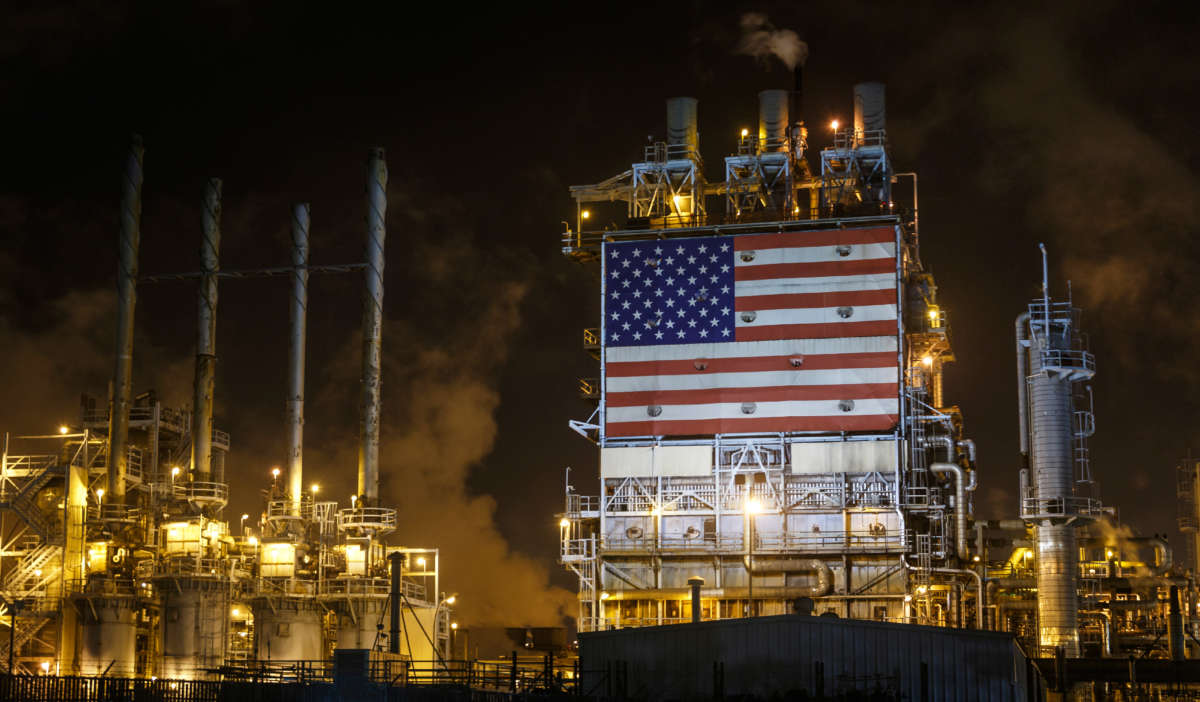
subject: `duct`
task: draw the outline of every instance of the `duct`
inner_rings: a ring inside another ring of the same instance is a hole
[[[117,325],[113,388],[109,419],[108,472],[108,492],[111,504],[123,505],[125,500],[125,477],[128,465],[128,437],[132,376],[132,353],[140,240],[141,194],[144,177],[143,169],[144,149],[141,136],[134,134],[127,158],[123,186],[122,207],[119,239]]]
[[[1029,312],[1024,312],[1017,316],[1015,323],[1016,341],[1016,354],[1018,389],[1018,408],[1020,451],[1024,465],[1028,463],[1029,446],[1028,441],[1028,416],[1027,397],[1028,363],[1025,351],[1028,344],[1027,324],[1029,319]]]
[[[929,572],[934,573],[958,576],[968,575],[975,580],[977,592],[976,605],[976,628],[984,629],[984,612],[987,595],[982,577],[978,572],[967,569],[939,568],[928,568]],[[906,554],[901,554],[900,560],[903,567],[907,570],[917,570],[907,562]]]
[[[772,559],[758,557],[751,565],[750,573],[766,573],[815,572],[817,576],[817,583],[809,588],[807,594],[811,596],[820,596],[827,595],[832,588],[833,577],[829,566],[820,559]]]
[[[959,447],[966,449],[969,462],[973,467],[976,462],[976,445],[974,441],[970,439],[964,439],[957,442]],[[974,474],[972,473],[971,487],[967,488],[970,490],[974,490]]]
[[[1180,661],[1186,658],[1182,612],[1181,612],[1178,586],[1172,585],[1169,592],[1168,637],[1169,651],[1171,660]]]
[[[207,184],[202,213],[201,271],[198,295],[198,326],[192,428],[192,464],[196,479],[202,482],[209,482],[211,470],[213,415],[213,400],[216,358],[215,353],[216,310],[218,298],[218,282],[222,183],[221,179],[211,178]]]
[[[667,100],[667,122],[668,144],[673,146],[686,145],[692,154],[698,154],[697,99],[689,97],[675,97]]]
[[[953,463],[932,463],[929,468],[932,473],[952,473],[955,479],[955,523],[956,551],[959,559],[965,561],[969,559],[967,524],[967,509],[966,505],[964,473],[961,467]]]
[[[884,84],[877,82],[858,83],[853,87],[854,97],[854,124],[856,141],[861,144],[865,134],[869,132],[883,132],[886,128],[886,93]]]
[[[758,139],[761,152],[782,152],[787,150],[788,112],[788,90],[764,90],[759,93],[759,110]]]
[[[367,288],[364,296],[361,424],[360,436],[361,440],[358,471],[358,493],[368,506],[376,506],[378,496],[378,473],[381,400],[381,351],[384,259],[384,248],[386,232],[387,185],[388,173],[383,148],[374,148],[370,153],[368,166],[366,262],[365,275]]]
[[[305,203],[294,205],[292,220],[292,295],[289,320],[288,392],[286,402],[286,418],[288,430],[288,445],[287,462],[289,491],[293,516],[300,516],[300,502],[303,491],[303,441],[306,340],[306,318],[308,299],[308,278],[310,206]]]
[[[1103,657],[1111,657],[1113,652],[1112,645],[1112,628],[1111,613],[1100,610],[1080,611],[1080,617],[1094,617],[1100,621],[1101,642],[1102,654]]]

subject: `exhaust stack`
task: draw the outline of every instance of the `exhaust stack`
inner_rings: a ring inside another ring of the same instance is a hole
[[[134,134],[126,163],[123,191],[119,244],[116,352],[113,381],[113,394],[110,407],[108,440],[108,492],[111,504],[123,505],[125,500],[125,480],[128,458],[128,436],[132,378],[132,353],[140,240],[141,194],[144,177],[143,168],[144,148],[141,136]]]
[[[363,325],[362,396],[359,463],[358,468],[358,491],[368,506],[376,506],[378,495],[379,441],[381,402],[381,351],[385,226],[387,202],[387,170],[384,148],[371,149],[368,165],[366,262]]]
[[[293,514],[299,517],[301,496],[303,491],[303,441],[306,340],[306,320],[308,297],[308,278],[310,206],[306,203],[294,205],[292,220],[292,298],[290,308],[290,328],[288,390],[286,405],[286,418],[288,429],[288,446],[287,463],[289,492]]]
[[[687,145],[689,152],[699,154],[698,140],[697,111],[698,102],[695,98],[687,97],[676,97],[667,100],[667,123],[668,145],[672,146]]]
[[[218,298],[218,284],[222,180],[212,177],[207,183],[202,214],[202,240],[200,249],[201,273],[198,295],[198,328],[192,425],[192,465],[195,479],[201,482],[209,482],[211,477],[212,459],[213,403],[216,358],[215,351],[216,310]]]
[[[784,90],[764,90],[759,93],[759,116],[758,135],[760,152],[778,152],[787,151],[788,147],[787,137],[789,120],[788,91]]]

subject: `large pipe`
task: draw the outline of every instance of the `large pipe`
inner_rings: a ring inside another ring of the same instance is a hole
[[[781,152],[787,150],[788,112],[788,90],[764,90],[759,93],[759,115],[758,132],[759,148],[760,152]]]
[[[976,628],[985,629],[984,613],[986,602],[986,592],[982,576],[978,572],[967,569],[941,568],[929,568],[928,572],[957,576],[969,576],[975,580],[977,593],[976,602]],[[909,564],[905,555],[901,553],[901,564],[907,570],[916,570]]]
[[[944,473],[953,474],[955,481],[955,515],[956,549],[958,558],[962,561],[967,561],[969,557],[967,526],[967,518],[966,485],[964,473],[961,467],[953,463],[932,463],[929,470],[934,473]]]
[[[1178,585],[1170,585],[1170,594],[1168,620],[1168,638],[1170,658],[1175,661],[1180,661],[1186,659],[1186,654],[1182,613],[1180,605],[1179,590]]]
[[[701,589],[705,583],[704,579],[698,576],[692,576],[688,581],[691,591],[690,598],[692,615],[691,619],[693,623],[700,623],[701,619]]]
[[[117,322],[116,347],[112,397],[109,420],[108,473],[108,491],[110,504],[124,504],[128,453],[128,435],[132,388],[132,354],[140,240],[141,194],[144,177],[143,169],[144,149],[142,138],[135,134],[132,139],[127,159],[123,183],[122,206],[119,240]]]
[[[668,144],[675,146],[686,145],[691,153],[698,154],[697,99],[689,97],[675,97],[667,100],[667,124]]]
[[[1018,390],[1018,409],[1020,453],[1023,467],[1027,467],[1029,450],[1028,435],[1028,416],[1027,395],[1028,369],[1026,351],[1028,344],[1027,324],[1029,319],[1029,312],[1022,312],[1015,321],[1016,355]]]
[[[366,260],[363,323],[362,394],[359,464],[358,469],[358,491],[368,506],[376,505],[378,496],[380,415],[381,411],[381,359],[384,250],[386,231],[387,186],[388,176],[384,148],[371,149],[368,163]]]
[[[300,502],[303,491],[303,437],[306,336],[306,319],[308,299],[308,279],[310,206],[306,203],[294,205],[292,216],[292,298],[290,308],[290,328],[288,390],[286,405],[286,417],[288,428],[288,482],[293,515],[300,516]]]
[[[212,177],[207,183],[202,212],[202,240],[200,249],[201,271],[198,295],[198,323],[192,427],[192,465],[196,480],[208,483],[211,473],[213,414],[213,401],[216,359],[215,350],[216,310],[218,299],[218,285],[222,180]]]
[[[389,652],[393,654],[400,654],[402,592],[402,576],[406,558],[405,554],[401,552],[392,552],[388,557],[390,564],[390,617]]]

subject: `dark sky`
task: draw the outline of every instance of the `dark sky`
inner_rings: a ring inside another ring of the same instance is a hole
[[[122,158],[132,131],[146,141],[142,268],[144,274],[197,268],[200,198],[208,176],[225,179],[223,267],[242,268],[286,263],[290,203],[312,202],[313,263],[348,262],[362,257],[365,158],[370,145],[386,146],[391,176],[386,285],[384,496],[400,506],[403,543],[443,546],[449,587],[462,593],[464,618],[546,622],[575,584],[554,565],[564,466],[584,494],[596,492],[596,453],[565,424],[590,412],[574,395],[576,377],[596,374],[580,346],[580,330],[596,323],[596,272],[561,259],[557,235],[574,211],[566,187],[612,176],[636,159],[647,134],[664,135],[664,98],[691,94],[699,99],[701,145],[713,179],[739,128],[754,124],[757,90],[788,85],[781,66],[734,53],[744,12],[764,12],[776,27],[793,29],[810,45],[804,109],[817,147],[829,136],[818,126],[849,114],[852,83],[875,79],[888,83],[888,125],[897,168],[920,173],[923,257],[937,276],[959,362],[947,373],[947,399],[960,404],[980,450],[979,512],[988,518],[1014,515],[1016,444],[1012,319],[1038,290],[1038,241],[1050,247],[1053,291],[1062,295],[1070,278],[1100,367],[1094,384],[1099,432],[1091,450],[1103,495],[1142,533],[1174,531],[1173,464],[1196,439],[1200,272],[1194,233],[1200,217],[1194,113],[1200,105],[1195,13],[1170,3],[1052,2],[1030,12],[1018,4],[868,3],[460,4],[318,5],[222,2],[129,4],[25,2],[0,11],[0,116],[5,142],[0,182],[0,336],[7,362],[0,372],[0,426],[17,433],[42,432],[74,416],[80,391],[103,395],[111,369],[116,242]],[[257,493],[282,457],[287,283],[272,279],[222,282],[218,332],[218,424],[233,433],[231,514],[258,511]],[[311,283],[306,475],[348,499],[356,470],[359,277],[322,276]],[[179,405],[189,401],[194,333],[194,286],[168,282],[140,288],[135,384]]]

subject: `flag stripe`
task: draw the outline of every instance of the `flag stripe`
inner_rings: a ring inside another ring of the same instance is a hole
[[[735,299],[735,309],[740,311],[745,310],[769,310],[799,308],[813,308],[847,306],[858,306],[896,304],[896,291],[891,284],[888,288],[882,289],[827,292],[776,294],[746,296],[738,295]]]
[[[893,228],[884,227],[804,232],[795,232],[738,236],[734,238],[734,250],[738,251],[793,247],[829,246],[895,242],[896,234]]]
[[[898,381],[898,370],[893,363],[891,367],[839,368],[824,370],[781,370],[725,373],[698,373],[657,376],[609,377],[607,388],[609,393],[751,387],[826,385],[838,385],[856,383],[893,383]]]
[[[639,376],[658,376],[682,374],[769,371],[792,368],[793,359],[799,361],[803,370],[825,370],[845,368],[876,368],[897,366],[897,357],[895,351],[885,352],[805,355],[801,353],[782,355],[724,358],[707,358],[700,356],[685,360],[663,360],[616,362],[610,361],[607,365],[608,378]],[[697,370],[696,363],[704,364],[704,371]]]
[[[877,336],[897,332],[896,320],[853,322],[804,324],[787,324],[757,327],[738,327],[735,336],[740,341],[753,341],[804,338],[831,338],[861,336]]]
[[[820,323],[845,324],[896,319],[896,307],[893,294],[892,304],[887,304],[864,306],[850,306],[848,317],[843,317],[839,307],[831,307],[788,309],[769,309],[761,311],[754,311],[753,315],[737,314],[735,325],[739,329],[786,324],[808,325]],[[702,317],[700,323],[706,322]],[[753,317],[748,321],[747,316]]]
[[[728,419],[724,418],[680,421],[649,421],[610,423],[607,427],[607,437],[678,436],[697,436],[719,434],[793,432],[813,432],[818,433],[843,432],[890,431],[899,419],[897,414],[884,415],[838,416],[808,416]]]
[[[771,249],[751,252],[744,252],[735,258],[735,268],[752,268],[767,265],[794,263],[807,263],[868,260],[885,258],[895,260],[895,244],[891,242],[881,244],[870,244],[839,247],[815,247]]]
[[[836,385],[784,386],[762,387],[744,387],[667,391],[621,392],[609,392],[606,399],[608,407],[643,407],[651,405],[691,405],[736,402],[769,402],[877,399],[895,398],[899,391],[898,383],[853,383]]]
[[[841,260],[832,262],[786,263],[753,266],[735,267],[734,273],[735,281],[775,279],[793,277],[822,276],[832,276],[836,275],[847,276],[888,272],[895,270],[896,262],[894,258],[882,258],[865,260]]]
[[[697,358],[717,359],[722,358],[749,358],[775,356],[781,357],[797,354],[809,356],[891,352],[893,360],[898,349],[894,327],[889,334],[872,337],[844,338],[798,338],[779,341],[733,342],[698,344],[679,344],[655,346],[630,347],[610,346],[605,350],[609,368],[626,363],[681,360],[691,361]]]
[[[895,270],[890,268],[886,273],[852,276],[835,276],[767,279],[763,280],[744,280],[735,282],[735,291],[737,295],[755,296],[803,293],[807,294],[820,293],[852,292],[863,290],[872,290],[889,289],[894,291],[896,287]]]

